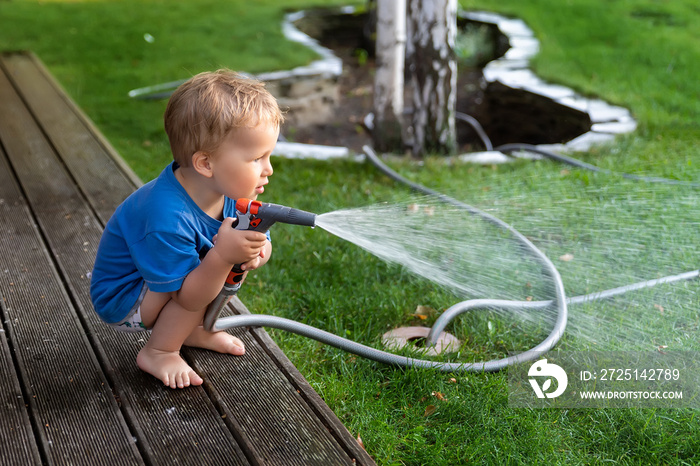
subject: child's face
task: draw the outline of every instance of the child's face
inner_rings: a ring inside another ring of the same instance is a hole
[[[268,182],[268,177],[272,175],[273,171],[270,159],[270,155],[276,144],[279,132],[279,128],[263,123],[254,128],[240,128],[231,130],[210,159],[211,166],[215,188],[220,194],[225,195],[233,199],[243,198],[256,199],[258,195],[264,193],[264,187]]]

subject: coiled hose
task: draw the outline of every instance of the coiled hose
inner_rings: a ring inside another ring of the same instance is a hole
[[[509,232],[543,267],[543,272],[549,276],[555,293],[555,299],[550,301],[516,301],[492,299],[476,299],[464,301],[453,305],[438,318],[426,339],[426,345],[435,345],[440,334],[453,319],[465,312],[477,309],[501,309],[505,310],[526,309],[542,309],[554,306],[557,312],[557,318],[549,335],[538,345],[524,352],[505,358],[479,362],[465,363],[440,362],[407,357],[375,349],[308,325],[288,319],[269,315],[238,315],[221,318],[216,321],[212,330],[219,331],[237,327],[269,327],[291,332],[306,337],[371,360],[394,366],[427,368],[440,370],[444,372],[492,372],[501,370],[511,365],[536,359],[554,347],[563,335],[566,327],[568,313],[567,304],[602,299],[631,291],[654,286],[658,284],[698,278],[700,271],[693,271],[678,275],[638,283],[601,292],[567,299],[559,272],[549,259],[531,242],[511,226],[497,218],[474,207],[401,177],[382,162],[370,147],[363,146],[367,160],[392,179],[424,194],[435,197],[441,201],[453,205],[481,218]],[[473,125],[479,123],[462,117],[461,119]],[[487,139],[482,130],[480,136]],[[520,145],[517,150],[523,150]],[[516,147],[506,148],[516,150]],[[489,140],[487,146],[491,148]]]
[[[543,253],[523,235],[506,223],[476,208],[407,180],[394,172],[381,162],[372,149],[365,145],[364,150],[368,160],[381,171],[397,181],[407,185],[416,190],[435,197],[444,202],[458,207],[473,215],[477,215],[501,228],[505,229],[541,263],[545,272],[551,277],[556,298],[539,307],[548,307],[554,304],[557,308],[557,319],[551,332],[541,343],[529,350],[506,358],[474,363],[454,363],[423,360],[394,354],[378,350],[298,322],[274,316],[258,315],[241,315],[219,318],[213,326],[214,331],[244,326],[262,326],[280,329],[308,337],[362,357],[386,364],[409,367],[433,368],[448,372],[491,372],[500,370],[510,365],[536,359],[549,350],[557,343],[564,333],[567,321],[567,306],[563,283],[557,269]],[[518,301],[492,300],[478,300],[481,306],[509,309],[522,307]],[[455,305],[461,308],[469,308],[469,300]],[[428,344],[435,343],[429,339]]]

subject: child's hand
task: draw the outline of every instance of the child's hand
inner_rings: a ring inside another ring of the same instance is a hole
[[[260,257],[267,240],[266,234],[260,232],[248,230],[237,230],[232,227],[234,219],[229,217],[224,220],[213,241],[215,245],[212,249],[225,261],[233,265],[252,262]],[[254,267],[246,267],[246,269],[253,269],[258,264],[250,264]]]
[[[270,257],[272,250],[272,245],[268,240],[259,255],[259,256],[248,262],[241,265],[241,268],[246,271],[254,270],[265,265],[268,261]]]
[[[241,265],[241,269],[245,271],[249,271],[257,269],[261,264],[262,260],[261,259],[262,255],[259,256]]]

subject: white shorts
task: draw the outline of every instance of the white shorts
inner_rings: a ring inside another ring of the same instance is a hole
[[[144,283],[144,285],[138,299],[126,317],[122,321],[115,323],[110,323],[109,325],[118,331],[130,333],[136,333],[146,331],[150,331],[143,323],[141,317],[141,305],[147,291],[147,287]]]

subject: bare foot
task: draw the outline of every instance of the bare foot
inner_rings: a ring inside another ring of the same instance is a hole
[[[223,331],[215,332],[208,332],[201,326],[195,328],[185,341],[183,345],[194,347],[202,348],[226,354],[230,354],[240,356],[245,353],[245,348],[243,342],[238,338]]]
[[[178,352],[167,352],[155,349],[146,346],[137,354],[137,366],[142,370],[154,376],[162,381],[167,386],[174,388],[183,388],[191,385],[196,386],[203,384],[203,380],[181,357]]]

